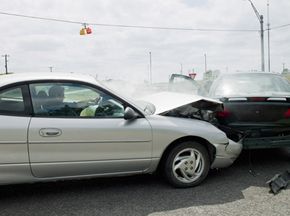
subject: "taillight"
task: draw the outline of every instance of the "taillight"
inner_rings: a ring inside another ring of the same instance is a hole
[[[228,111],[230,110],[225,109],[222,111],[217,112],[217,117],[220,118],[227,118],[232,114]]]
[[[285,119],[286,118],[290,118],[290,109],[288,109],[284,114]]]

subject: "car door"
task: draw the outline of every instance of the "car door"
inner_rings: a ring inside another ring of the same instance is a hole
[[[0,89],[0,168],[0,183],[7,184],[5,183],[19,182],[23,181],[23,178],[27,178],[31,175],[30,171],[27,147],[27,135],[28,127],[30,120],[28,105],[24,95],[28,92],[27,88],[23,85],[17,86],[4,87]]]
[[[29,151],[32,173],[38,177],[51,177],[111,174],[133,172],[141,172],[149,166],[151,160],[152,142],[151,126],[144,117],[138,118],[132,121],[127,121],[123,119],[125,102],[110,93],[83,83],[66,82],[58,83],[35,83],[30,85],[31,92],[35,92],[36,97],[32,94],[32,101],[34,112],[34,117],[32,117],[29,129]],[[56,85],[60,86],[64,91],[63,105],[51,108],[50,104],[53,99],[50,94],[52,88]],[[47,99],[40,98],[37,96],[40,91],[45,92]]]

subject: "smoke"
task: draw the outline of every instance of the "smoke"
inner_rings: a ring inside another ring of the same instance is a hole
[[[166,92],[183,93],[193,95],[207,96],[210,86],[212,82],[209,83],[205,81],[186,80],[179,82],[174,81],[172,82],[168,81],[168,82],[155,83],[151,84],[144,82],[145,83],[137,82],[133,82],[121,80],[116,80],[110,79],[102,81],[103,84],[110,89],[128,98],[133,98],[131,99],[137,100],[146,96],[162,92]]]
[[[117,80],[109,79],[111,80],[106,80],[102,81],[103,84],[110,89],[128,98],[133,98],[131,99],[137,100],[147,95],[148,95],[163,91],[167,88],[168,84],[164,82],[164,87],[159,86],[151,85],[147,83],[143,83],[133,82],[121,80]]]

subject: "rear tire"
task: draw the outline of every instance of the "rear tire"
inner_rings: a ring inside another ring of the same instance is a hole
[[[165,159],[164,167],[163,168],[164,174],[169,183],[175,187],[183,188],[195,186],[201,183],[205,179],[208,174],[210,166],[209,154],[207,150],[204,146],[197,142],[193,141],[187,141],[181,143],[177,145],[170,151]]]

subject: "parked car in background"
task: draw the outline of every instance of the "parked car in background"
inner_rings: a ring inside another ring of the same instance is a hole
[[[189,76],[180,74],[171,74],[171,75],[168,82],[164,82],[154,83],[150,84],[148,83],[144,85],[139,85],[135,92],[134,97],[138,97],[137,98],[141,95],[143,96],[166,91],[183,93],[195,95],[198,95],[198,93],[200,86],[198,82]]]
[[[245,137],[243,143],[243,148],[247,149],[262,148],[273,148],[277,147],[290,146],[290,86],[287,80],[278,74],[270,73],[264,73],[251,72],[247,73],[243,73],[225,74],[219,77],[212,85],[209,93],[209,97],[218,99],[224,103],[224,110],[218,113],[217,117],[220,124],[227,127],[243,132]]]
[[[200,87],[199,83],[191,77],[186,75],[180,74],[171,74],[169,81],[168,88],[169,91],[178,92],[188,93],[197,95]]]
[[[190,95],[160,95],[159,99],[155,97],[150,98],[159,102],[159,106],[144,101],[136,103],[106,88],[92,77],[73,74],[57,74],[53,73],[45,74],[22,74],[2,75],[0,82],[0,184],[7,184],[79,178],[128,175],[154,172],[159,168],[172,185],[178,187],[190,187],[201,183],[206,177],[211,168],[221,168],[231,165],[238,156],[241,150],[241,145],[227,138],[226,134],[208,122],[194,116],[200,114],[202,109],[220,110],[221,102]],[[190,111],[192,117],[188,118]]]

